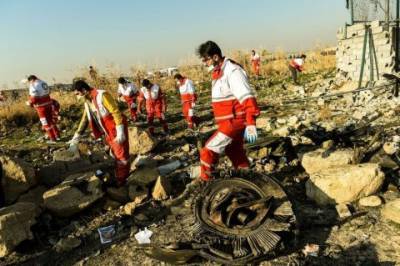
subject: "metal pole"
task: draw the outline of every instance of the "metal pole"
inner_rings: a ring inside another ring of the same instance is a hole
[[[373,39],[372,32],[371,28],[368,29],[369,44],[369,48],[370,66],[370,81],[374,81],[374,66],[373,45],[372,41],[373,43],[372,37]]]
[[[395,70],[398,71],[399,71],[399,44],[400,38],[399,34],[400,28],[400,0],[397,0],[396,9],[396,18],[395,41],[396,39],[395,48],[396,49],[395,56]]]
[[[366,53],[366,47],[368,39],[368,32],[369,26],[367,25],[365,25],[365,32],[363,48],[362,55],[361,64],[361,68],[359,80],[358,88],[361,88],[362,84],[363,75],[364,73],[364,69]]]
[[[354,0],[350,0],[350,5],[351,19],[351,25],[355,24],[354,23]]]

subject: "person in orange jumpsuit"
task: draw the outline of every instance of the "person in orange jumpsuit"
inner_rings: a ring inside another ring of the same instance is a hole
[[[27,80],[29,83],[29,99],[26,103],[27,105],[35,108],[37,112],[44,131],[46,132],[49,139],[49,143],[53,143],[59,139],[59,131],[57,127],[53,122],[52,109],[52,102],[50,96],[50,91],[48,85],[43,81],[39,79],[34,75],[30,75]]]
[[[133,83],[129,82],[122,77],[121,76],[118,80],[118,98],[123,97],[124,101],[127,103],[131,116],[132,121],[137,121],[137,102],[136,104],[137,97],[139,93],[137,88],[136,87]]]
[[[115,160],[115,175],[118,187],[124,185],[129,174],[130,169],[129,160],[129,150],[128,127],[127,119],[120,111],[115,100],[107,91],[97,89],[90,87],[84,80],[78,80],[73,85],[73,89],[78,98],[84,98],[84,111],[78,128],[72,139],[69,141],[70,147],[75,149],[79,141],[82,134],[89,125],[92,130],[92,133],[95,139],[103,137],[110,148],[111,153]]]
[[[253,73],[257,76],[260,76],[260,69],[261,59],[259,55],[254,51],[256,50],[252,50],[251,53],[251,61],[252,69]]]
[[[225,153],[232,162],[235,168],[249,168],[249,163],[243,145],[244,145],[243,138],[252,144],[257,140],[256,118],[260,113],[253,91],[250,87],[246,73],[242,67],[234,61],[223,56],[220,48],[214,41],[208,41],[198,46],[197,53],[212,73],[211,103],[218,128],[214,134],[208,140],[200,153],[201,174],[200,175],[201,180],[206,181],[212,179],[215,166],[221,154]]]
[[[157,117],[162,125],[165,134],[168,134],[168,125],[166,121],[165,122],[166,102],[165,96],[160,88],[157,84],[153,84],[147,79],[142,80],[142,88],[140,89],[138,101],[138,113],[140,113],[144,102],[146,107],[147,119],[150,134],[154,136],[154,124],[153,126],[154,117]]]
[[[294,84],[298,85],[297,76],[298,76],[297,72],[302,72],[304,63],[305,63],[306,55],[302,54],[301,57],[294,58],[290,60],[289,65],[289,69],[291,73]]]
[[[194,126],[197,126],[198,122],[198,118],[194,115],[194,108],[196,103],[197,97],[194,86],[193,81],[182,76],[181,74],[177,73],[174,77],[179,87],[179,91],[181,96],[182,110],[184,116],[188,124],[188,128],[193,129]]]

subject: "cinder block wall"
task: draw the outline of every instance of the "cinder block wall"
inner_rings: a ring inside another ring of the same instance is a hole
[[[354,24],[354,25],[341,28],[337,33],[338,43],[336,56],[337,62],[337,68],[342,71],[347,72],[349,78],[358,82],[361,69],[362,55],[365,32],[365,28],[364,24]],[[378,67],[380,78],[383,73],[394,73],[395,67],[395,52],[394,43],[392,35],[393,29],[385,30],[382,24],[378,21],[370,22],[377,57]],[[366,64],[364,68],[364,72],[363,81],[369,80],[370,74],[370,62],[368,46],[367,43],[366,60]],[[376,81],[376,69],[374,75]]]

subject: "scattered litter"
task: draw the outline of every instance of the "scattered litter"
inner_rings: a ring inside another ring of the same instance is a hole
[[[106,244],[112,242],[114,236],[116,232],[115,229],[115,225],[110,225],[110,226],[98,228],[98,232],[100,236],[100,240],[102,244]]]
[[[319,245],[315,244],[307,244],[303,249],[302,251],[305,256],[310,256],[317,257],[319,252]]]
[[[144,230],[140,230],[139,232],[135,234],[135,238],[138,242],[140,244],[149,244],[151,242],[150,239],[150,238],[153,234],[153,232],[147,229],[147,227],[146,226]]]

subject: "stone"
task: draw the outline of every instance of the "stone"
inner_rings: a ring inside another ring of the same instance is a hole
[[[366,197],[375,194],[381,187],[384,181],[385,177],[378,164],[366,163],[368,164],[338,166],[331,168],[322,169],[318,172],[314,172],[306,183],[306,195],[320,205],[347,203],[355,201],[363,197]]]
[[[328,141],[324,141],[322,144],[322,149],[327,150],[328,150],[334,147],[334,141],[332,140],[327,140]]]
[[[28,191],[28,192],[24,194],[19,197],[17,202],[26,202],[33,203],[38,206],[41,207],[43,207],[43,195],[47,190],[47,188],[43,186],[38,186],[34,188]]]
[[[367,207],[377,207],[381,205],[382,203],[382,201],[380,197],[373,195],[374,196],[365,197],[360,199],[359,202],[360,206]]]
[[[20,202],[17,203],[0,209],[0,258],[4,257],[11,253],[18,244],[25,240],[34,238],[30,229],[32,225],[36,224],[36,217],[41,213],[38,207],[34,203]]]
[[[125,205],[123,209],[123,212],[125,215],[132,216],[135,210],[137,204],[134,202],[130,202],[126,204]]]
[[[282,127],[277,129],[272,132],[272,135],[282,137],[287,137],[291,134],[290,133],[289,127],[285,126]]]
[[[342,166],[350,164],[352,161],[354,152],[350,149],[345,149],[328,152],[323,149],[318,149],[311,152],[306,153],[302,156],[301,163],[303,167],[308,174],[312,174],[324,169]]]
[[[171,194],[172,188],[170,181],[165,177],[161,176],[159,176],[153,189],[152,196],[155,200],[164,200],[168,199],[169,195]]]
[[[189,174],[191,179],[201,178],[200,177],[201,173],[201,167],[198,165],[194,166],[193,165],[190,169],[190,173]]]
[[[65,162],[79,160],[80,158],[80,154],[78,149],[72,150],[63,148],[63,149],[58,150],[53,152],[53,161],[63,161]]]
[[[262,159],[268,156],[269,155],[269,151],[267,147],[265,147],[261,148],[259,151],[258,149],[257,157],[258,159]]]
[[[77,238],[72,236],[68,236],[68,237],[59,240],[54,247],[55,251],[59,253],[71,251],[73,249],[81,245],[81,240]]]
[[[382,217],[395,223],[400,224],[400,199],[396,199],[385,204],[381,211],[381,213]]]
[[[99,199],[103,197],[104,193],[101,187],[102,181],[91,172],[81,174],[77,174],[66,178],[65,181],[43,194],[44,204],[45,207],[54,214],[61,217],[69,217],[87,208]]]
[[[157,168],[155,167],[151,167],[146,166],[136,169],[128,178],[128,184],[148,185],[153,182],[155,182],[160,174]]]
[[[187,152],[191,151],[190,150],[190,145],[189,144],[185,144],[182,148],[182,151]]]
[[[107,188],[107,195],[113,200],[121,203],[124,204],[129,201],[128,188],[129,187],[124,186],[122,187],[117,187],[119,188],[113,187],[111,187]]]
[[[104,204],[103,207],[104,210],[109,211],[117,209],[121,206],[121,203],[120,202],[109,199],[107,199]]]
[[[261,117],[257,119],[257,127],[260,128],[265,129],[267,131],[271,131],[272,128],[270,118],[265,117]]]
[[[338,217],[342,219],[347,218],[352,216],[352,214],[349,209],[349,207],[345,204],[338,204],[337,206],[336,204],[336,208],[335,206],[338,216]]]
[[[291,116],[288,120],[288,122],[287,122],[289,126],[294,127],[296,126],[299,121],[299,118],[296,116]]]
[[[34,168],[25,162],[19,159],[13,158],[6,156],[0,156],[0,170],[2,170],[1,186],[3,190],[5,203],[8,205],[16,201],[18,197],[33,187],[38,184],[35,174]]]
[[[130,185],[129,188],[129,196],[130,200],[131,200],[138,204],[142,203],[147,197],[148,193],[148,192],[147,188],[141,186],[135,185]]]
[[[383,150],[384,150],[386,154],[391,155],[392,155],[399,151],[399,144],[396,142],[385,142],[383,146]]]
[[[147,131],[141,130],[136,127],[129,127],[128,129],[129,143],[129,152],[133,155],[144,154],[148,153],[154,149],[158,143],[156,139],[151,136]]]

